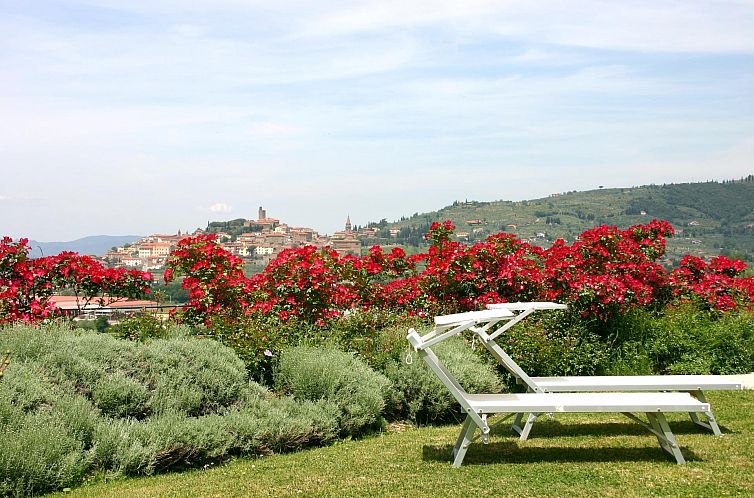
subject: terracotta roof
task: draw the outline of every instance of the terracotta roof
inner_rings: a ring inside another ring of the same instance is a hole
[[[55,295],[50,297],[50,302],[58,308],[62,310],[74,310],[79,308],[96,309],[102,307],[98,298],[93,298],[88,304],[82,299],[76,297],[78,296],[65,296]],[[117,308],[135,308],[147,306],[158,306],[159,302],[148,300],[138,300],[114,298],[104,298],[104,307]]]

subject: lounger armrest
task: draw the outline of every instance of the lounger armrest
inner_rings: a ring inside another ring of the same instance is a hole
[[[411,328],[408,331],[407,339],[412,346],[417,351],[423,347],[423,342],[421,337],[415,329]]]

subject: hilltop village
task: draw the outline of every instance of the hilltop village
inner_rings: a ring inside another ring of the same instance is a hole
[[[188,236],[209,233],[215,234],[220,245],[231,253],[246,260],[265,265],[285,249],[310,245],[321,247],[328,246],[342,254],[360,255],[362,243],[367,244],[375,240],[380,227],[354,229],[348,216],[343,231],[338,231],[329,236],[320,234],[312,228],[302,227],[292,227],[276,218],[269,217],[263,208],[259,207],[257,219],[250,220],[241,219],[230,222],[218,222],[208,223],[207,229],[197,229],[193,233],[155,234],[143,238],[131,244],[113,248],[102,257],[108,265],[137,269],[146,271],[163,269],[170,253],[177,245],[180,240]]]

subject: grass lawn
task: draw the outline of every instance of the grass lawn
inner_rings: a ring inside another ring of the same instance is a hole
[[[754,496],[754,391],[709,393],[708,399],[726,436],[719,438],[698,428],[680,414],[669,414],[668,418],[688,463],[679,467],[659,446],[654,436],[619,414],[560,414],[553,421],[543,417],[534,427],[530,441],[520,442],[503,425],[496,429],[488,447],[476,442],[469,450],[462,469],[451,469],[449,454],[461,425],[413,428],[297,453],[253,459],[239,459],[214,468],[142,478],[92,482],[74,490],[65,496],[110,496],[125,497],[158,496],[436,496],[685,496]]]

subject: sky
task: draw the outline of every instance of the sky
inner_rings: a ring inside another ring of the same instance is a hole
[[[356,225],[438,209],[458,200],[523,200],[571,190],[738,178],[754,173],[754,1],[631,1],[381,0],[377,1],[193,0],[0,0],[0,235],[61,242],[89,235],[170,233],[204,227],[208,221],[256,217],[258,207],[294,226],[308,226],[327,233],[342,229],[347,214]]]

